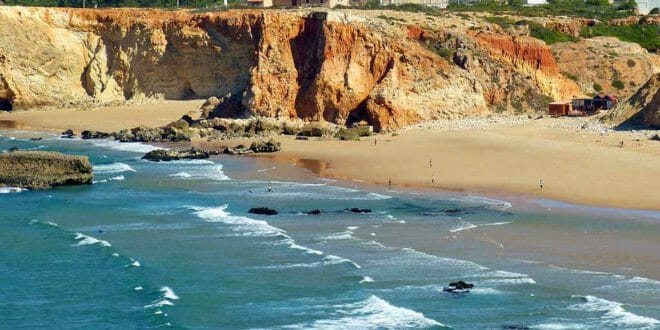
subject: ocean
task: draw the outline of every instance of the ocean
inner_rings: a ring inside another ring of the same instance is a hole
[[[186,329],[502,329],[508,327],[539,329],[660,329],[660,284],[656,261],[660,252],[660,213],[602,209],[586,210],[549,201],[539,201],[532,207],[486,196],[378,188],[319,178],[290,164],[227,156],[203,160],[154,163],[139,159],[154,146],[101,140],[95,141],[65,140],[46,134],[40,142],[27,139],[35,133],[1,131],[0,151],[13,147],[88,155],[95,168],[94,185],[61,187],[41,192],[0,187],[0,329],[138,329],[161,328]],[[468,294],[450,294],[442,292],[449,281],[465,280],[476,285]],[[247,213],[251,207],[272,207],[280,212],[272,217]],[[353,207],[374,210],[364,214],[344,210]],[[304,213],[316,209],[323,211],[318,216]]]

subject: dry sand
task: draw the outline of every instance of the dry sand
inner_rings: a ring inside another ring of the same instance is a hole
[[[358,142],[314,139],[299,141],[289,137],[277,137],[283,144],[283,151],[276,154],[264,154],[258,155],[280,161],[295,162],[323,176],[352,180],[361,180],[383,185],[391,178],[393,185],[490,194],[506,194],[513,197],[537,196],[579,204],[608,207],[660,210],[660,142],[648,140],[647,136],[625,132],[611,132],[603,136],[597,131],[574,129],[575,123],[561,119],[546,119],[517,122],[512,126],[502,125],[456,129],[421,127],[398,132],[399,136],[379,135]],[[59,131],[69,128],[79,131],[86,129],[111,131],[143,125],[150,126],[162,126],[199,107],[201,101],[172,101],[161,104],[109,107],[84,111],[77,110],[31,111],[0,114],[0,120],[11,120],[26,129]],[[237,144],[242,141],[223,141],[216,143],[197,143],[203,147]],[[544,189],[539,189],[539,179],[544,180]],[[618,143],[623,140],[624,148],[618,147]]]
[[[192,101],[169,101],[137,105],[130,105],[110,106],[87,109],[31,110],[27,111],[4,112],[0,111],[0,121],[13,121],[12,126],[22,129],[60,132],[66,129],[71,129],[77,132],[84,130],[94,130],[110,132],[142,125],[153,127],[162,126],[180,118],[189,112],[198,109],[204,101],[196,100]]]

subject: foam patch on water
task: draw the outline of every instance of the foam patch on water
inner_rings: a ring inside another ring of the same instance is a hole
[[[346,230],[346,231],[339,232],[327,234],[325,235],[319,236],[319,239],[326,240],[347,240],[355,238],[351,235],[354,233],[350,230]]]
[[[168,175],[171,177],[182,178],[191,178],[192,176],[192,175],[186,172],[179,172],[177,173],[172,174]]]
[[[74,239],[79,242],[77,242],[74,246],[99,245],[106,247],[110,247],[112,245],[107,241],[98,239],[94,237],[82,234],[83,233],[76,233]]]
[[[179,179],[208,179],[212,180],[223,181],[230,180],[230,178],[224,173],[222,164],[216,164],[210,161],[202,160],[198,160],[204,162],[194,162],[190,161],[186,162],[182,162],[178,161],[173,163],[177,164],[194,165],[198,165],[200,166],[190,167],[191,168],[186,167],[187,170],[168,175],[172,177]]]
[[[174,306],[173,300],[178,300],[179,298],[170,287],[165,286],[160,288],[161,296],[150,304],[144,306],[145,309],[160,308],[166,306]]]
[[[281,269],[304,268],[312,268],[323,267],[333,265],[347,264],[353,268],[357,269],[361,269],[361,266],[349,259],[344,258],[333,255],[326,255],[321,261],[306,263],[290,263],[282,265],[270,266],[262,267],[268,269]]]
[[[125,180],[125,177],[122,175],[118,175],[120,176],[116,176],[109,179],[109,180],[116,181],[121,181]]]
[[[337,310],[333,313],[335,317],[316,321],[306,324],[296,324],[284,328],[303,329],[378,329],[425,328],[443,326],[442,324],[432,319],[426,317],[421,313],[405,308],[392,305],[387,301],[374,295],[364,300],[353,303],[332,306]]]
[[[106,164],[94,165],[93,168],[94,172],[101,174],[110,174],[126,172],[137,172],[129,165],[124,163],[118,162],[114,162],[116,163]]]
[[[154,150],[164,149],[166,148],[158,147],[142,143],[134,142],[120,142],[115,140],[105,139],[89,139],[91,140],[86,140],[99,147],[115,150],[131,152],[144,154]]]
[[[190,207],[195,210],[194,214],[208,222],[217,222],[231,225],[231,229],[239,235],[242,236],[281,237],[286,238],[290,238],[284,230],[270,225],[266,221],[253,219],[248,217],[232,215],[231,213],[227,212],[228,205],[227,204],[217,207]]]
[[[132,258],[130,258],[131,262],[129,265],[129,266],[134,267],[141,267],[141,263],[138,261]]]
[[[361,283],[371,283],[375,282],[374,279],[368,276],[363,276],[363,278],[358,282]]]
[[[465,197],[459,198],[454,198],[450,199],[455,201],[472,203],[481,205],[485,205],[490,208],[501,210],[505,210],[511,208],[512,206],[511,202],[480,196],[469,195]]]
[[[617,302],[611,301],[593,296],[588,295],[586,296],[573,296],[571,297],[583,300],[583,303],[569,306],[568,309],[576,311],[593,312],[598,312],[602,314],[599,319],[609,326],[624,327],[652,327],[660,325],[660,321],[650,317],[641,316],[630,312],[624,309],[623,304]]]
[[[450,228],[450,232],[454,233],[466,230],[468,230],[480,227],[489,226],[495,226],[509,224],[512,222],[510,221],[506,222],[498,222],[494,223],[478,224],[473,224],[469,222],[463,222],[457,226]]]
[[[0,187],[0,194],[17,193],[18,193],[28,190],[26,189],[15,187]]]

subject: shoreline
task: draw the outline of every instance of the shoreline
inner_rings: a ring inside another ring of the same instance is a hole
[[[379,134],[356,141],[312,138],[306,141],[295,140],[292,136],[277,136],[273,138],[282,143],[283,150],[274,154],[261,154],[249,156],[255,158],[269,158],[275,161],[293,162],[323,177],[348,181],[357,180],[386,188],[391,178],[393,186],[433,191],[438,190],[459,193],[471,193],[489,196],[504,196],[523,199],[548,199],[578,205],[605,208],[660,211],[660,179],[660,143],[648,140],[649,131],[613,131],[602,126],[592,118],[551,118],[531,119],[526,116],[495,116],[427,122],[404,129],[392,134]],[[84,129],[110,131],[142,125],[156,127],[178,119],[184,114],[199,108],[200,100],[194,100],[100,108],[91,110],[20,111],[15,113],[0,113],[0,127],[21,129],[35,131],[57,132],[69,128],[79,132]],[[192,141],[189,145],[211,150],[255,140],[243,139],[211,141]],[[544,188],[539,190],[539,180],[544,180]],[[618,147],[622,140],[626,147]]]

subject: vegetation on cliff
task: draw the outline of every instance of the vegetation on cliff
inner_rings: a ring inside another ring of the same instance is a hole
[[[581,29],[580,34],[583,37],[590,38],[600,36],[614,36],[621,40],[625,41],[638,43],[643,47],[650,51],[655,51],[656,49],[660,49],[660,25],[654,24],[610,25],[604,23],[600,23],[593,26],[586,26]]]

